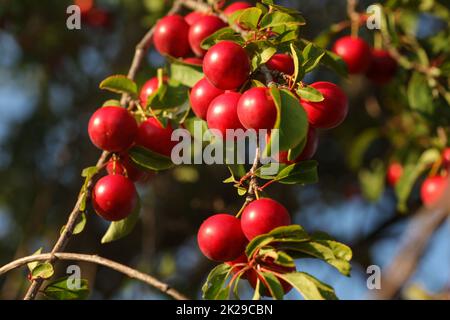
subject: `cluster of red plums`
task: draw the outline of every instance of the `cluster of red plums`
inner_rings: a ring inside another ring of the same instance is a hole
[[[441,159],[441,163],[443,170],[443,174],[438,176],[438,174],[431,176],[427,177],[423,182],[420,189],[420,194],[422,202],[425,206],[429,207],[434,205],[442,196],[447,186],[448,174],[449,169],[450,171],[450,147],[446,147],[442,152]],[[386,175],[386,178],[389,185],[394,186],[397,184],[403,173],[403,166],[397,162],[392,162],[388,167]]]
[[[254,268],[259,264],[268,270],[280,273],[286,273],[295,271],[295,267],[285,267],[274,264],[272,259],[266,259],[263,261],[256,261],[253,259],[248,259],[244,252],[248,242],[261,234],[265,234],[278,227],[290,225],[291,221],[290,216],[285,207],[275,200],[267,198],[260,198],[249,203],[242,212],[240,219],[229,214],[224,213],[212,215],[202,223],[198,232],[197,238],[200,249],[205,256],[214,261],[225,262],[233,267],[233,272],[237,272],[247,266],[248,270],[244,272],[241,278],[246,278],[255,289],[258,277],[263,285],[265,281]],[[292,287],[281,279],[279,279],[286,294]]]
[[[334,44],[333,51],[343,59],[347,66],[348,72],[351,74],[365,74],[367,78],[376,84],[386,84],[393,78],[397,69],[397,62],[393,58],[388,51],[381,49],[375,49],[370,47],[362,38],[349,36],[345,36],[338,39]]]
[[[100,7],[96,6],[94,0],[74,0],[74,4],[78,6],[80,10],[82,21],[89,25],[93,27],[108,27],[111,23],[111,13],[105,9]]]

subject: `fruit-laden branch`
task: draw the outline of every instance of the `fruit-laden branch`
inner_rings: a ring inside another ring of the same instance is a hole
[[[80,192],[76,203],[70,214],[67,222],[63,231],[52,249],[50,258],[48,262],[54,263],[54,253],[63,251],[72,235],[73,231],[80,216],[81,212],[80,208],[84,197],[90,194],[93,184],[92,182],[96,175],[93,175],[87,183],[85,190]],[[129,79],[134,79],[135,76],[141,64],[143,57],[150,46],[152,37],[154,33],[155,27],[152,27],[143,37],[136,47],[134,56],[128,74]],[[26,300],[34,299],[44,280],[40,279],[33,280],[24,298]],[[98,160],[96,166],[98,168],[102,168],[105,164],[110,152],[104,151]],[[170,15],[180,10],[182,0],[176,0],[169,12]],[[128,95],[124,94],[121,98],[121,104],[124,108],[128,102]]]
[[[381,289],[376,292],[374,297],[378,299],[392,299],[401,289],[408,280],[413,274],[428,243],[435,230],[443,223],[450,214],[450,179],[450,175],[447,180],[447,186],[445,191],[439,201],[432,208],[421,208],[412,220],[404,235],[405,245],[400,248],[398,254],[384,272],[381,279]]]
[[[79,261],[89,262],[104,266],[126,275],[131,278],[141,281],[155,288],[177,300],[187,300],[187,297],[182,294],[168,285],[149,275],[136,270],[132,268],[114,261],[96,255],[92,255],[73,253],[48,253],[46,254],[41,254],[28,256],[20,258],[5,265],[0,268],[0,275],[22,266],[28,263],[36,261],[46,261],[52,259]]]

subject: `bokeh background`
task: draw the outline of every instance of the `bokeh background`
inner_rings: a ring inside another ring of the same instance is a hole
[[[136,44],[143,35],[170,7],[170,0],[97,0],[91,17],[83,17],[81,30],[67,30],[66,25],[66,8],[73,2],[58,0],[33,1],[0,0],[0,265],[19,257],[31,254],[41,247],[50,250],[76,199],[82,180],[80,173],[83,168],[94,164],[100,153],[90,142],[86,132],[90,114],[112,95],[98,89],[98,83],[108,75],[127,72]],[[296,223],[301,224],[308,231],[323,230],[352,247],[354,253],[352,276],[348,279],[323,262],[305,259],[299,262],[297,267],[332,285],[341,299],[367,299],[372,296],[366,285],[366,267],[375,263],[382,268],[390,263],[402,244],[404,231],[410,221],[409,216],[397,213],[394,192],[387,187],[378,201],[370,202],[361,195],[357,177],[349,165],[350,147],[360,131],[374,122],[367,108],[368,97],[381,93],[363,79],[340,80],[329,71],[321,69],[308,77],[307,82],[319,79],[339,81],[351,99],[349,117],[340,128],[320,133],[320,145],[315,159],[319,161],[320,182],[312,186],[282,186],[270,187],[269,193],[288,207]],[[86,231],[74,237],[67,248],[68,252],[94,253],[130,265],[170,283],[182,292],[193,298],[201,298],[201,286],[213,264],[200,254],[195,237],[198,226],[205,218],[215,212],[236,212],[242,203],[232,187],[220,182],[229,174],[225,166],[183,166],[157,175],[148,183],[139,186],[143,207],[140,221],[132,234],[119,241],[102,245],[100,240],[108,225],[90,209]],[[414,289],[401,292],[397,298],[432,295],[450,290],[450,225],[444,222],[435,232],[410,282]],[[160,299],[167,298],[155,290],[105,268],[81,263],[82,276],[90,281],[91,299]],[[302,35],[311,40],[331,24],[346,19],[346,2],[342,0],[291,0],[276,3],[300,9],[308,22]],[[25,267],[0,277],[0,299],[21,298],[28,285]],[[155,74],[157,68],[164,64],[164,59],[151,49],[137,78],[139,85]],[[425,36],[442,28],[442,22],[425,14],[417,14],[413,26],[418,34]],[[419,206],[418,195],[415,189],[410,205],[412,211]],[[60,275],[64,275],[66,263],[58,262],[56,271]],[[248,285],[242,281],[243,297],[251,297]],[[382,140],[366,157],[383,147]],[[298,294],[292,291],[286,298],[299,299]],[[360,8],[365,8],[372,1],[360,1]]]

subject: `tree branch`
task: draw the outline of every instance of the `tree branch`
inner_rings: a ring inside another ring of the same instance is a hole
[[[0,268],[0,275],[34,261],[47,261],[51,259],[81,261],[93,263],[104,266],[126,275],[131,278],[141,281],[153,287],[177,300],[187,300],[188,298],[176,290],[172,288],[167,284],[149,275],[122,264],[96,255],[92,255],[73,253],[61,253],[57,252],[55,253],[50,253],[28,256],[20,258],[5,265]]]
[[[412,219],[404,235],[404,244],[399,250],[397,255],[386,269],[382,276],[381,289],[374,294],[374,297],[378,299],[390,299],[394,297],[414,273],[422,255],[428,244],[431,237],[436,229],[443,223],[450,213],[450,177],[448,177],[446,189],[439,201],[432,208],[421,208],[417,214]]]

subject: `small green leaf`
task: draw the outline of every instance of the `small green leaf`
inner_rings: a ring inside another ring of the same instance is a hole
[[[301,65],[300,56],[301,58],[301,53],[299,49],[292,43],[291,42],[290,47],[294,63],[294,74],[292,79],[293,83],[296,83],[298,79],[302,79],[303,78],[305,73]]]
[[[326,54],[323,49],[320,48],[316,46],[312,43],[308,43],[302,52],[302,69],[303,67],[305,73],[308,73],[315,69],[325,55]]]
[[[102,104],[102,107],[108,106],[112,106],[121,107],[120,101],[115,99],[111,99],[106,101]]]
[[[381,196],[385,188],[385,182],[386,172],[385,167],[383,163],[380,159],[374,159],[371,164],[371,169],[361,169],[358,176],[360,183],[362,193],[364,197],[368,200],[372,202],[376,202]]]
[[[309,239],[309,237],[305,230],[299,225],[290,225],[286,226],[278,227],[269,232],[268,235],[272,236],[275,239],[289,238],[294,239],[301,240],[305,240]]]
[[[262,14],[263,13],[261,9],[257,7],[249,7],[251,8],[241,9],[243,10],[238,10],[232,14],[230,16],[228,20],[230,25],[234,24],[238,25],[247,29],[253,30],[257,29],[259,20]]]
[[[181,84],[191,88],[200,80],[204,77],[200,67],[196,67],[191,65],[185,64],[178,62],[174,62],[170,64],[170,72],[171,78],[181,83]]]
[[[82,172],[82,177],[85,177],[85,180],[81,190],[82,194],[82,197],[80,205],[80,211],[85,211],[86,207],[87,192],[87,187],[90,180],[98,173],[99,169],[99,168],[95,166],[91,166],[91,167],[84,168]]]
[[[231,266],[224,263],[219,265],[212,269],[208,276],[206,281],[202,288],[203,296],[204,299],[211,300],[217,299],[224,295],[223,288],[227,278],[231,271]]]
[[[270,243],[274,240],[274,237],[267,234],[263,234],[256,237],[251,240],[247,246],[245,252],[247,256],[247,257],[251,258],[256,251],[261,248]]]
[[[188,87],[184,86],[177,81],[171,79],[166,83],[162,83],[159,87],[157,91],[148,97],[147,102],[146,108],[159,109],[164,109],[181,106],[187,100],[188,94]]]
[[[243,196],[247,193],[247,189],[243,187],[237,187],[237,191],[239,196]]]
[[[203,40],[201,46],[204,50],[208,50],[211,47],[218,42],[225,40],[227,40],[235,42],[241,45],[245,44],[244,43],[244,40],[241,35],[231,28],[230,27],[226,27],[221,29],[220,29],[215,32]]]
[[[135,82],[124,75],[113,75],[103,80],[99,85],[100,89],[103,89],[122,94],[122,93],[126,93],[135,96],[137,95],[137,86]]]
[[[54,270],[52,265],[50,263],[46,262],[42,263],[38,263],[38,265],[31,271],[31,275],[32,279],[43,278],[41,279],[46,279],[50,278],[54,274]]]
[[[39,261],[34,261],[27,264],[27,265],[30,272],[32,272],[36,267],[39,263]],[[40,248],[35,252],[31,255],[37,255],[41,254],[43,248],[42,247]]]
[[[272,28],[280,26],[300,26],[305,24],[305,20],[299,15],[295,15],[280,11],[274,11],[266,14],[261,18],[260,24],[260,28],[263,29]]]
[[[140,209],[141,209],[140,201],[139,199],[132,213],[126,218],[119,221],[114,221],[110,223],[110,225],[101,240],[101,244],[109,243],[120,239],[126,236],[131,233],[135,226],[139,218]]]
[[[289,150],[302,142],[306,135],[308,128],[307,116],[304,110],[301,106],[298,99],[288,91],[284,89],[279,89],[272,87],[270,91],[277,109],[277,117],[274,128],[279,130],[273,130],[269,141],[264,151],[264,155],[270,154],[273,142],[279,140],[279,151]]]
[[[129,150],[129,155],[133,162],[140,167],[144,169],[155,171],[166,170],[174,166],[170,158],[152,151],[143,147],[135,146]]]
[[[278,276],[290,284],[307,300],[337,300],[337,297],[335,293],[333,288],[326,284],[320,281],[314,277],[304,272],[296,272],[292,273],[283,274]]]
[[[60,300],[82,300],[87,298],[89,294],[88,281],[84,279],[80,279],[80,286],[77,288],[68,288],[68,281],[69,283],[68,277],[64,277],[51,282],[47,285],[43,291],[46,296],[53,299]]]
[[[308,160],[292,164],[288,166],[281,170],[275,178],[276,181],[283,184],[310,184],[318,182],[317,161],[313,160]]]
[[[302,99],[313,102],[319,102],[324,100],[324,98],[321,92],[314,88],[310,86],[305,86],[307,87],[298,87],[296,91],[296,92]]]
[[[256,70],[260,65],[265,63],[277,52],[276,48],[272,47],[265,47],[260,51],[256,51],[253,55],[251,62],[252,66],[252,70]]]
[[[84,229],[86,225],[87,221],[86,214],[83,212],[81,212],[81,216],[80,214],[78,221],[79,220],[75,226],[72,233],[74,235],[81,233]],[[60,233],[63,233],[66,227],[66,225],[64,225],[61,229]]]
[[[267,284],[267,289],[272,297],[277,300],[283,300],[284,295],[284,291],[282,286],[276,276],[271,273],[267,272],[260,272],[261,276],[264,278],[265,282],[264,288]]]
[[[339,56],[332,52],[327,50],[325,50],[325,54],[322,59],[321,63],[335,72],[339,75],[343,77],[347,77],[348,75],[347,66],[340,56]]]
[[[411,108],[412,109],[425,114],[433,114],[434,110],[433,98],[432,93],[430,88],[427,84],[427,80],[425,76],[418,72],[414,72],[408,84],[407,93],[408,101]]]

